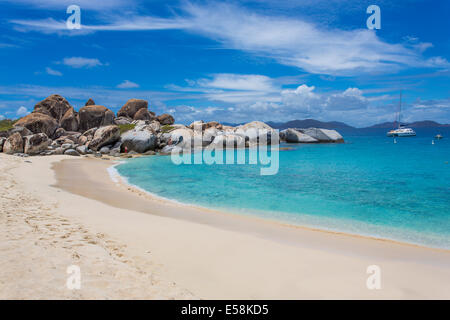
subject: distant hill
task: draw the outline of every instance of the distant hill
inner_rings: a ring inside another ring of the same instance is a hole
[[[312,119],[306,119],[304,120],[296,120],[285,122],[286,123],[267,122],[267,124],[273,128],[277,129],[281,129],[281,130],[289,128],[309,128],[313,127],[327,129],[353,129],[355,128],[344,123],[335,121],[328,122],[324,122]]]
[[[313,127],[317,128],[330,129],[342,130],[375,129],[391,129],[398,126],[396,122],[386,122],[378,124],[363,128],[357,128],[338,121],[324,122],[313,119],[306,119],[304,120],[294,120],[286,122],[276,122],[270,121],[265,123],[275,129],[283,130],[289,128],[309,128]],[[419,121],[410,123],[407,125],[414,128],[425,128],[446,127],[450,127],[450,124],[441,124],[434,121],[428,120],[423,121]],[[241,125],[246,123],[223,123],[224,125],[235,126]]]
[[[426,120],[424,121],[420,121],[409,123],[407,125],[413,128],[425,128],[444,127],[450,127],[450,124],[441,124],[434,121]],[[384,128],[386,129],[396,127],[399,125],[395,122],[384,122],[386,123],[377,124],[366,128]]]

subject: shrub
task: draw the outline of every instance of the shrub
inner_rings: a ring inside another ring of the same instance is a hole
[[[12,128],[13,126],[13,124],[17,121],[6,119],[4,120],[0,120],[0,131],[6,131]]]
[[[135,124],[122,124],[118,125],[118,126],[120,130],[120,134],[122,134],[126,132],[135,128]]]
[[[171,131],[175,128],[173,126],[169,125],[165,125],[161,127],[161,131],[162,133],[166,133]]]

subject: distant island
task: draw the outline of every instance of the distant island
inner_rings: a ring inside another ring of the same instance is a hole
[[[358,127],[351,126],[345,123],[336,121],[325,122],[313,119],[306,119],[302,120],[294,120],[286,122],[276,122],[270,121],[265,123],[275,129],[279,129],[281,130],[289,128],[310,128],[315,127],[317,128],[341,130],[344,129],[352,129],[356,130],[361,129],[381,129],[379,128],[387,129],[399,126],[398,125],[397,122],[387,122],[376,124],[371,126],[358,128]],[[414,128],[433,128],[450,127],[450,124],[441,124],[437,122],[429,120],[422,121],[418,121],[407,124]],[[239,124],[226,123],[227,125],[234,126],[239,125]]]

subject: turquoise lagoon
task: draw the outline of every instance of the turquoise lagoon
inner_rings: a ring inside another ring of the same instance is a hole
[[[433,247],[450,249],[450,129],[426,129],[416,130],[418,136],[414,138],[397,138],[397,143],[385,136],[385,130],[372,130],[343,132],[346,144],[282,145],[293,149],[279,152],[279,172],[275,175],[260,175],[260,165],[240,165],[174,164],[169,156],[158,156],[130,159],[116,167],[117,171],[132,184],[154,194],[180,202],[229,211],[238,214],[252,215],[297,225],[401,241]],[[435,133],[442,133],[446,138],[431,144]]]

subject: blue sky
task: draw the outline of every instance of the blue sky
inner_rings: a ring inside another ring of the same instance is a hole
[[[0,118],[17,118],[33,110],[34,104],[52,93],[62,94],[77,110],[89,98],[116,111],[130,98],[142,98],[150,101],[150,109],[158,113],[170,112],[180,124],[200,119],[233,122],[244,122],[253,120],[276,121],[310,118],[327,121],[336,120],[359,126],[394,120],[399,91],[403,89],[404,101],[403,120],[411,121],[428,119],[450,124],[450,1],[403,0],[397,1],[310,0],[228,1],[161,1],[118,0],[106,1],[84,0],[0,0]],[[82,29],[77,30],[66,29],[67,7],[72,4],[80,5]],[[377,4],[381,10],[381,30],[367,30],[367,6]]]

